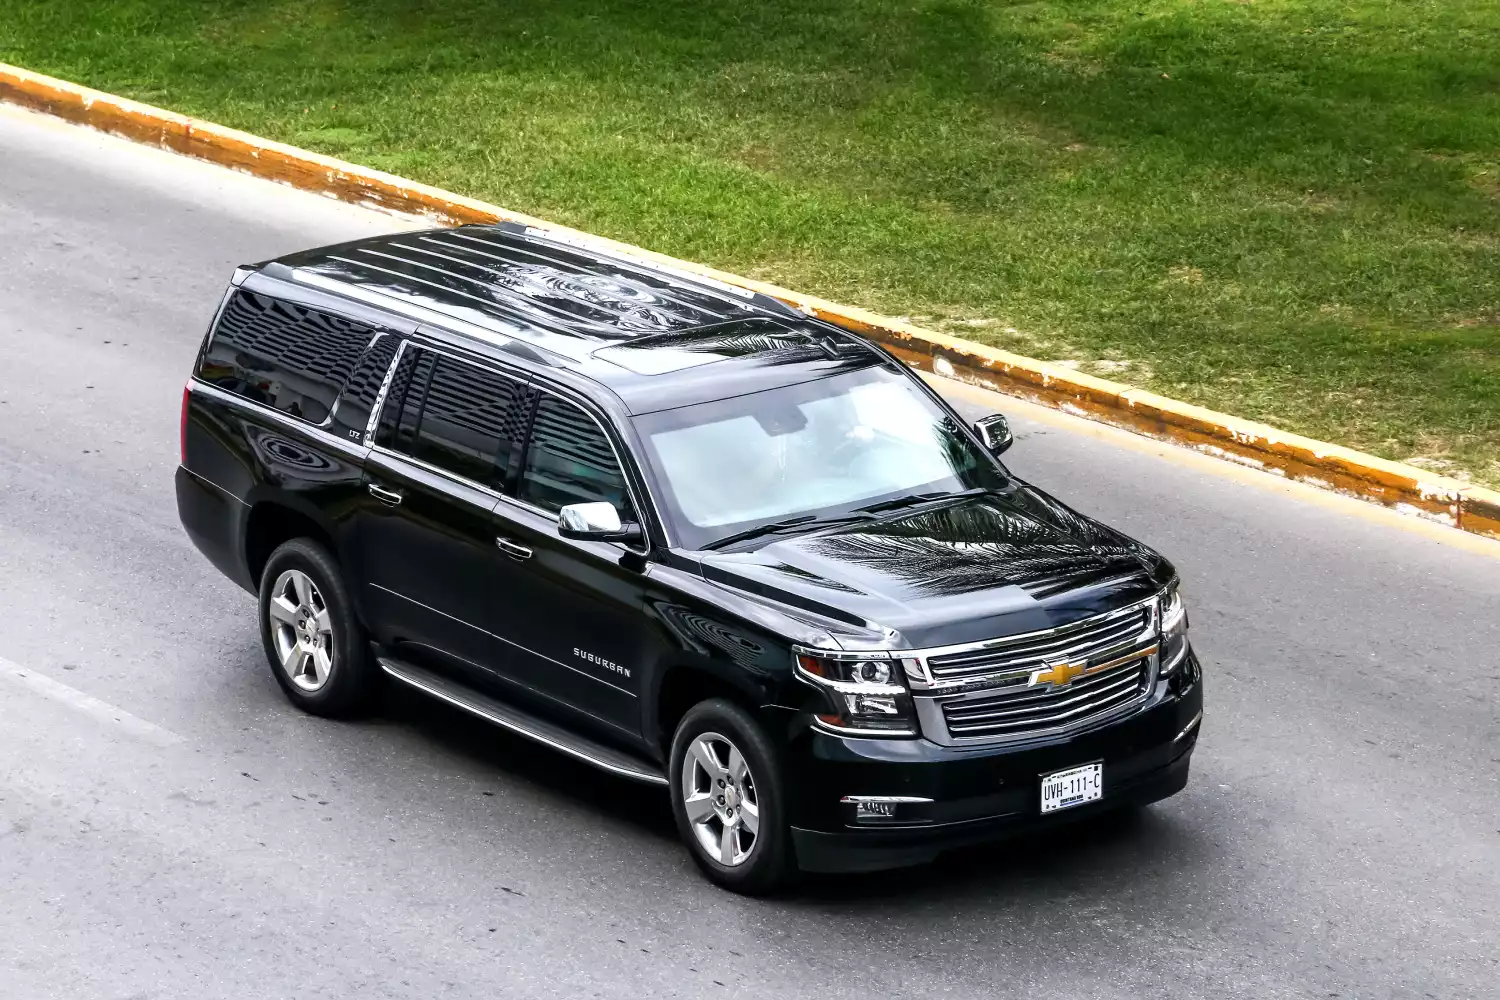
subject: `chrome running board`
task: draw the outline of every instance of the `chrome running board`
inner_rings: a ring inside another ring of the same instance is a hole
[[[606,771],[631,779],[657,785],[667,785],[667,778],[655,764],[626,752],[606,746],[458,682],[405,661],[386,657],[378,657],[379,666],[392,678],[492,723]]]

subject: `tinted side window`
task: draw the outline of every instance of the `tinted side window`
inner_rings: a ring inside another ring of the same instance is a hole
[[[221,388],[314,423],[322,423],[375,332],[370,326],[242,290],[233,295],[212,335],[197,376]]]
[[[415,379],[417,363],[423,356],[423,352],[408,345],[398,363],[385,399],[377,426],[375,444],[386,447],[394,447],[398,421],[408,395],[414,396],[414,408],[419,412],[421,396],[425,388],[425,373],[414,392],[412,386]]]
[[[362,437],[368,424],[371,410],[392,361],[399,346],[399,337],[381,333],[360,358],[338,401],[334,413],[334,422],[343,434],[356,439]]]
[[[507,377],[448,357],[428,354],[435,362],[426,384],[425,399],[416,422],[414,438],[409,450],[412,456],[460,476],[493,487],[499,487],[509,466],[511,446],[515,436],[523,385]],[[401,423],[412,402],[409,392]]]
[[[554,512],[567,504],[602,500],[614,504],[624,519],[634,519],[623,475],[609,440],[594,419],[572,403],[549,395],[541,395],[534,420],[519,491],[520,498]]]
[[[409,386],[397,409],[398,418],[391,446],[408,454],[412,453],[418,425],[428,387],[438,356],[432,352],[412,349],[407,352],[412,361]]]

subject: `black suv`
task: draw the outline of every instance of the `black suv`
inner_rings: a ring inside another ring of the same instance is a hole
[[[1185,786],[1201,714],[1200,673],[1173,567],[1159,555],[1015,478],[996,457],[1012,440],[1000,415],[969,426],[917,376],[879,347],[766,296],[519,226],[497,224],[381,237],[300,253],[236,271],[185,388],[177,492],[181,520],[197,546],[225,574],[258,597],[263,646],[277,681],[297,707],[323,716],[357,713],[386,677],[618,775],[667,787],[682,838],[708,877],[739,892],[767,892],[797,869],[856,872],[925,861],[947,848],[1169,796]]]

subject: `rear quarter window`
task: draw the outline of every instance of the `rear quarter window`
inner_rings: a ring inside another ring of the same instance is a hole
[[[335,401],[376,332],[371,326],[317,310],[310,309],[241,289],[232,296],[210,338],[197,373],[199,378],[220,388],[318,425],[326,421]]]

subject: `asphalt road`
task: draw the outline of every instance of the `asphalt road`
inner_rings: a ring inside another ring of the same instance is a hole
[[[913,872],[812,881],[787,898],[751,902],[701,882],[674,837],[664,794],[612,779],[433,704],[403,699],[374,721],[342,725],[300,715],[284,701],[261,658],[251,599],[219,578],[178,529],[172,491],[180,391],[191,357],[232,265],[363,233],[412,225],[0,108],[0,995],[7,997],[781,997],[1476,997],[1500,991],[1500,547],[996,397],[962,393],[967,409],[998,405],[1016,420],[1015,471],[1166,551],[1187,579],[1195,640],[1207,666],[1208,715],[1188,790],[1132,819],[1092,824],[1065,836],[964,853]]]

